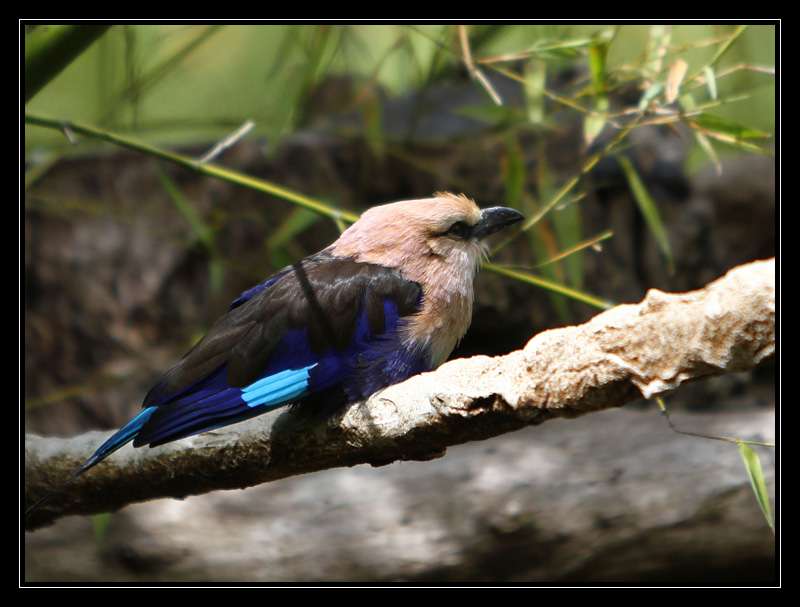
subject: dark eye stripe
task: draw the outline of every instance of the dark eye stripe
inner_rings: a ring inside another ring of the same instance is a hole
[[[471,226],[462,221],[458,221],[451,226],[445,233],[445,235],[461,239],[466,239],[470,237],[472,230]]]

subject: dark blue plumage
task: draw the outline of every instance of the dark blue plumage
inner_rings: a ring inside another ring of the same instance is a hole
[[[430,368],[430,358],[425,348],[404,344],[404,318],[417,311],[423,301],[419,287],[388,268],[332,257],[323,253],[299,265],[286,269],[241,294],[203,340],[150,391],[145,400],[144,410],[104,443],[80,469],[85,471],[127,443],[154,446],[237,422],[287,404],[309,402],[318,394],[342,402],[364,399],[377,390]],[[249,369],[255,360],[262,362],[257,373]],[[237,348],[245,355],[237,358]]]

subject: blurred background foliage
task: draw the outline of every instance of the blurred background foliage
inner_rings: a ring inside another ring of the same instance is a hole
[[[347,75],[366,87],[377,85],[391,98],[418,90],[459,70],[461,61],[456,28],[448,25],[325,26],[117,25],[61,73],[28,106],[29,111],[96,125],[117,132],[135,132],[153,143],[168,146],[216,141],[247,120],[256,122],[252,135],[264,137],[268,145],[275,146],[282,137],[308,124],[308,97],[325,78]],[[545,25],[490,25],[469,27],[470,50],[481,65],[526,76],[529,85],[535,87],[536,70],[552,72],[587,61],[593,39],[606,46],[605,75],[609,87],[646,81],[646,76],[663,81],[674,58],[688,63],[687,75],[699,75],[738,28],[732,25],[633,26]],[[751,68],[775,66],[775,36],[773,25],[748,26],[712,68],[717,74],[716,96],[722,101],[713,114],[771,133],[774,127],[774,80]],[[57,133],[36,129],[26,133],[26,152],[63,147],[64,139]],[[546,125],[545,116],[531,106],[526,121],[536,126]],[[492,113],[488,95],[485,106],[468,108],[488,118],[504,116],[502,112]],[[580,90],[570,99],[590,106],[591,90]],[[364,108],[373,102],[367,87],[353,104]],[[707,90],[696,90],[699,81],[690,83],[698,100],[711,96]],[[732,104],[724,101],[745,92],[748,97]],[[703,163],[696,150],[689,167]],[[370,115],[365,115],[362,127],[369,129]]]
[[[652,286],[672,291],[699,288],[739,263],[775,255],[775,26],[771,25],[212,25],[113,25],[86,47],[56,51],[65,69],[48,60],[37,66],[28,55],[46,48],[52,25],[26,24],[26,82],[43,82],[25,106],[25,430],[69,435],[90,428],[115,428],[131,417],[157,376],[189,348],[238,293],[285,265],[326,246],[367,206],[447,190],[468,193],[482,205],[505,204],[521,209],[527,218],[520,230],[493,243],[492,261],[479,276],[473,326],[454,356],[501,353],[523,346],[534,332],[588,318],[612,302],[636,301]],[[724,377],[683,387],[669,405],[694,409],[774,405],[773,368],[769,363],[750,375]],[[94,529],[101,536],[110,522],[103,518]]]
[[[515,273],[516,277],[602,308],[607,302],[576,291],[584,284],[580,250],[604,239],[598,234],[584,240],[580,219],[578,178],[625,140],[634,128],[650,125],[690,126],[694,142],[683,154],[688,175],[710,159],[720,171],[719,155],[729,147],[760,153],[774,126],[774,31],[772,26],[461,26],[224,26],[125,25],[113,27],[30,102],[27,111],[89,124],[114,134],[133,133],[158,146],[187,146],[219,140],[242,124],[247,137],[258,141],[267,158],[279,148],[282,138],[333,116],[343,116],[331,125],[336,135],[363,138],[377,158],[389,153],[414,163],[405,151],[409,143],[459,141],[478,133],[476,122],[505,137],[505,161],[502,166],[506,202],[535,215],[524,227],[526,231],[560,203],[550,229],[531,238],[534,255],[544,267],[542,279]],[[526,165],[519,139],[528,131],[548,136],[564,127],[553,110],[568,109],[582,116],[583,144],[588,156],[577,176],[563,184],[555,182],[546,158],[537,166],[537,193],[526,192]],[[28,129],[24,142],[30,170],[27,183],[32,183],[62,155],[93,151],[92,140],[75,147],[69,130]],[[674,271],[670,245],[655,202],[632,164],[623,158],[618,164],[670,271]],[[465,70],[486,93],[481,102],[455,91],[443,116],[440,98],[450,92],[440,86]],[[283,227],[281,242],[314,223],[310,214],[301,214]],[[33,39],[47,32],[47,26],[31,26],[26,33]],[[562,297],[552,299],[563,320],[569,319]],[[554,91],[550,83],[559,74],[575,72]],[[400,107],[396,101],[412,93],[417,99],[408,107]],[[219,286],[221,268],[216,263],[212,283]],[[177,192],[164,181],[173,202]],[[211,247],[212,235],[206,232],[204,242]],[[626,98],[610,107],[612,97]],[[188,219],[197,231],[198,217]],[[192,207],[179,204],[184,214]]]

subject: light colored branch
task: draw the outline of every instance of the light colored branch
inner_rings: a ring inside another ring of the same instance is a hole
[[[299,476],[237,492],[216,492],[181,500],[158,500],[132,505],[113,515],[99,542],[90,517],[64,517],[47,528],[25,534],[25,576],[27,582],[233,582],[256,583],[295,582],[518,583],[579,584],[596,583],[723,586],[764,585],[775,579],[775,537],[761,516],[736,446],[673,434],[652,410],[629,407],[523,429],[486,441],[452,447],[445,458],[423,463],[404,462],[381,468],[358,466]],[[775,439],[775,409],[746,407],[754,399],[742,396],[742,410],[675,414],[678,424],[704,433]],[[758,449],[772,496],[775,483],[775,450]]]
[[[83,476],[70,482],[70,474],[109,433],[93,432],[69,439],[26,436],[26,502],[30,504],[51,490],[59,494],[25,520],[29,530],[69,514],[87,514],[115,510],[131,503],[163,497],[180,497],[221,489],[241,488],[306,472],[365,463],[381,465],[400,460],[424,460],[442,456],[448,446],[483,439],[556,417],[570,417],[618,406],[642,396],[648,398],[675,389],[682,383],[713,375],[750,369],[775,353],[775,265],[772,259],[742,265],[701,290],[674,295],[652,290],[640,304],[616,306],[582,325],[551,330],[533,337],[523,349],[495,358],[480,356],[452,361],[435,370],[390,387],[325,419],[313,419],[286,410],[153,449],[123,449]]]

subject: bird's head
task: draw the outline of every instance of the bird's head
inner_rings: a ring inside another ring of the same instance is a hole
[[[361,261],[397,268],[411,279],[418,280],[430,272],[447,270],[459,279],[472,278],[482,257],[486,255],[485,237],[521,220],[523,216],[513,209],[502,207],[481,209],[469,197],[447,193],[438,193],[432,198],[397,202],[374,207],[368,210],[340,236],[331,249],[335,255],[353,257]]]

